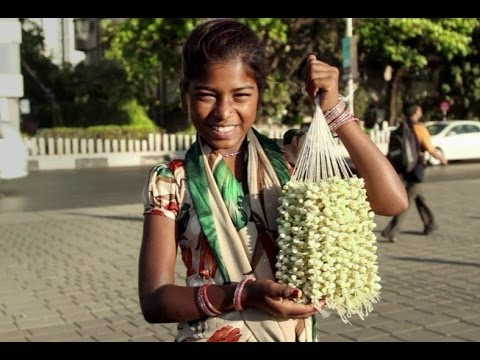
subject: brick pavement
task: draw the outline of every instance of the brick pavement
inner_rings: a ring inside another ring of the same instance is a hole
[[[78,341],[82,342],[129,341],[173,341],[175,324],[149,324],[144,321],[139,309],[137,294],[137,263],[142,227],[141,204],[110,207],[0,214],[0,342],[21,342]],[[477,235],[480,231],[480,180],[471,180],[425,183],[427,197],[441,225],[439,232],[426,237],[421,234],[422,227],[416,211],[412,209],[407,217],[398,243],[384,243],[379,239],[379,265],[383,283],[382,300],[365,320],[353,319],[351,325],[346,325],[335,315],[319,320],[319,341],[343,341],[377,342],[404,341],[480,341],[480,245]],[[184,267],[177,261],[177,283],[182,283]],[[377,217],[377,235],[389,219],[384,217]]]

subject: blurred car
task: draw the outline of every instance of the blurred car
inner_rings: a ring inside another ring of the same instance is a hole
[[[467,120],[449,120],[447,121],[432,121],[425,124],[431,135],[433,145],[449,160],[480,159],[480,122]],[[427,152],[427,159],[430,165],[436,165],[441,162],[431,156]]]
[[[5,121],[0,121],[0,179],[12,179],[28,176],[28,150],[19,131],[10,123]]]

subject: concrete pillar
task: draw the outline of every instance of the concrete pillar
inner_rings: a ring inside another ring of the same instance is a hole
[[[3,59],[0,62],[0,120],[11,122],[18,130],[20,126],[19,98],[23,97],[24,93],[23,81],[23,77],[21,73],[20,44],[22,40],[21,24],[18,18],[0,18],[0,59]]]

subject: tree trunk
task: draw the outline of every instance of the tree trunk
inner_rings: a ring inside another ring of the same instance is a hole
[[[402,80],[403,76],[405,72],[405,67],[401,65],[398,69],[394,69],[393,76],[392,80],[389,87],[389,92],[388,97],[389,101],[388,122],[390,126],[394,126],[396,122],[396,118],[397,116],[396,112],[397,106],[397,95],[399,86]]]

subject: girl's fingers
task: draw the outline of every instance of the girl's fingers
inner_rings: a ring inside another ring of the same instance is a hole
[[[339,72],[338,68],[329,65],[317,59],[315,55],[309,55],[307,58],[307,64],[304,70],[305,89],[310,100],[313,103],[316,96],[320,95],[321,106],[324,111],[328,110],[334,106],[338,100],[338,84]]]
[[[215,331],[212,335],[207,341],[208,342],[238,342],[241,336],[240,329],[236,328],[234,328],[230,325],[227,325]]]

